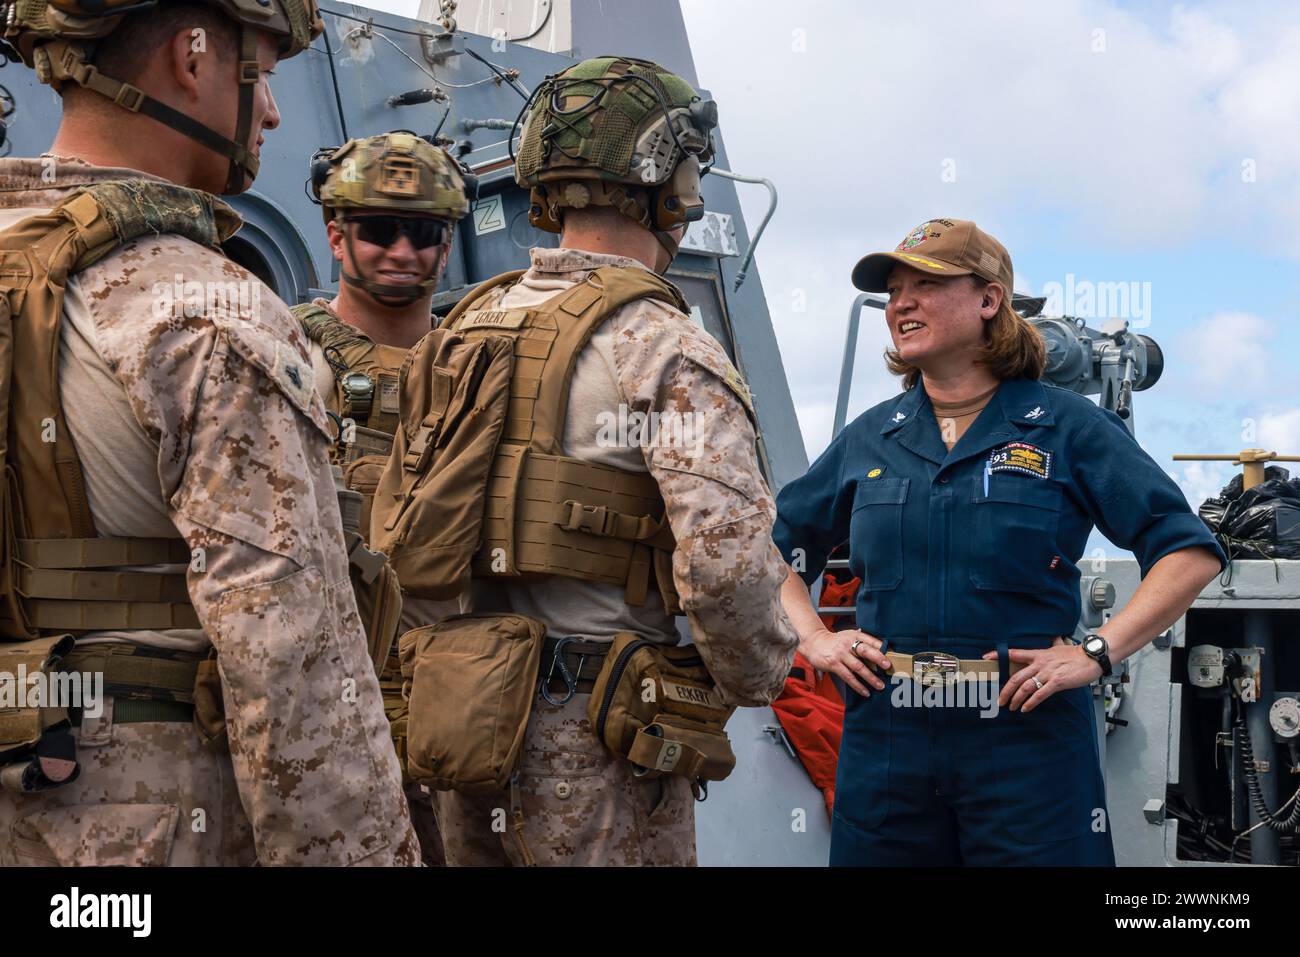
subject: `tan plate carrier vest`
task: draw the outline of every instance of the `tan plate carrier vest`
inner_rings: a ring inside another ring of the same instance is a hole
[[[45,213],[29,217],[0,233],[0,492],[0,641],[31,643],[32,657],[47,661],[47,668],[79,669],[92,665],[91,650],[72,649],[61,636],[103,630],[199,629],[200,623],[190,600],[184,575],[103,570],[121,566],[191,563],[190,549],[182,538],[114,538],[97,536],[86,494],[82,469],[61,407],[58,374],[63,302],[69,278],[139,235],[177,234],[214,249],[238,228],[239,219],[229,207],[205,193],[155,181],[125,180],[87,186]],[[93,668],[104,672],[105,692],[122,697],[193,702],[195,675],[202,657],[125,645],[94,656]],[[0,765],[24,758],[23,749],[36,743],[49,725],[65,723],[67,715],[22,708],[0,717]]]
[[[440,325],[470,341],[488,336],[509,338],[513,343],[513,367],[507,416],[490,472],[481,545],[473,557],[472,574],[485,579],[532,578],[554,575],[624,586],[626,603],[639,607],[645,604],[652,572],[668,613],[681,614],[672,574],[673,538],[658,485],[650,473],[632,472],[563,455],[562,442],[572,378],[578,356],[599,326],[627,304],[642,299],[658,299],[685,313],[689,308],[676,287],[660,276],[640,268],[607,266],[594,270],[588,279],[534,307],[506,309],[492,307],[524,273],[518,270],[492,278],[465,297]],[[421,437],[417,432],[406,458],[420,457]]]

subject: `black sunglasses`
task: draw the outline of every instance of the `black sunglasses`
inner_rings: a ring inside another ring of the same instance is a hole
[[[389,215],[357,217],[348,220],[356,224],[356,237],[364,242],[387,248],[395,242],[399,235],[406,235],[416,249],[422,249],[439,245],[444,241],[446,224],[437,219]]]

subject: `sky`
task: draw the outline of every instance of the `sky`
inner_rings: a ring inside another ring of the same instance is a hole
[[[1300,455],[1300,4],[970,0],[919,5],[841,0],[681,0],[700,84],[715,97],[732,170],[774,180],[781,202],[756,255],[808,455],[814,458],[829,442],[847,315],[856,292],[848,278],[863,253],[892,249],[916,225],[937,217],[972,219],[1007,245],[1016,267],[1016,290],[1036,294],[1087,284],[1124,283],[1132,294],[1125,319],[1161,346],[1166,372],[1153,389],[1135,395],[1137,438],[1180,484],[1194,508],[1234,474],[1230,464],[1172,462],[1172,453],[1234,452],[1254,446]],[[901,389],[879,358],[888,341],[881,311],[866,311],[849,418]],[[740,186],[747,223],[756,226],[766,206],[765,190]],[[413,16],[416,0],[380,0],[375,7]],[[1111,317],[1093,312],[1092,326]]]

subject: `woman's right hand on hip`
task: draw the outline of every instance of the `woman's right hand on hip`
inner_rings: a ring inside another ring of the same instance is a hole
[[[879,670],[888,671],[891,661],[881,652],[882,640],[860,630],[851,629],[833,633],[823,629],[802,640],[799,651],[817,670],[832,673],[837,676],[856,692],[865,697],[871,696],[867,685],[877,690],[885,689],[884,681],[867,666],[869,661]]]

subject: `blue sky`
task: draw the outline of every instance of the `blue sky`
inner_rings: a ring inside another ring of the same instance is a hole
[[[848,272],[862,253],[892,248],[914,225],[939,216],[973,219],[1004,242],[1016,265],[1018,291],[1041,293],[1048,282],[1133,282],[1150,290],[1149,334],[1167,357],[1164,379],[1136,400],[1138,441],[1176,478],[1194,507],[1231,477],[1230,466],[1172,463],[1172,452],[1229,452],[1256,445],[1300,455],[1300,4],[940,0],[921,6],[842,0],[681,0],[700,81],[716,98],[730,160],[736,172],[771,177],[782,201],[756,255],[810,459],[828,443],[847,312],[854,295]],[[850,415],[898,392],[878,356],[888,341],[879,311],[862,333]],[[766,193],[740,187],[748,222],[756,224],[765,207]],[[375,6],[414,16],[417,0],[387,0]]]

